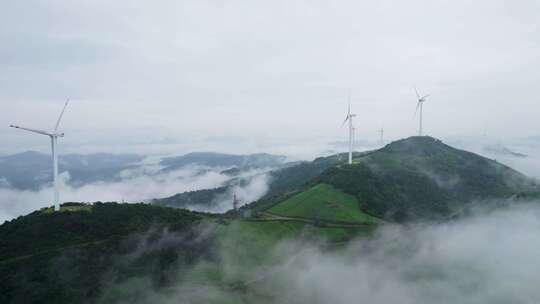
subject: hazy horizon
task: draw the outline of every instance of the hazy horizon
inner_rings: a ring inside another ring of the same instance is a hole
[[[521,138],[540,135],[538,96],[534,85],[540,76],[538,51],[540,47],[540,4],[534,0],[508,4],[504,1],[396,2],[358,3],[354,1],[325,2],[307,1],[251,3],[241,1],[165,1],[158,4],[140,1],[111,3],[106,1],[6,1],[0,15],[0,136],[3,140],[1,154],[32,150],[48,151],[48,139],[7,128],[10,123],[42,129],[51,129],[66,98],[72,99],[61,126],[66,135],[61,141],[60,150],[66,152],[127,152],[131,149],[159,153],[205,150],[229,152],[281,152],[271,147],[287,147],[299,156],[310,153],[294,150],[346,140],[346,128],[341,126],[347,108],[347,89],[351,89],[358,139],[376,142],[380,127],[385,127],[387,140],[415,135],[417,127],[414,86],[431,96],[425,104],[425,133],[440,138],[488,135],[496,139]]]

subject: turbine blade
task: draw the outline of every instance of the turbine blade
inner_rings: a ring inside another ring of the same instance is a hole
[[[417,86],[414,87],[417,98],[418,99],[420,99],[420,95],[416,87]]]
[[[430,96],[430,94],[426,94],[428,95],[424,95],[423,97],[420,98],[423,100],[428,97]]]
[[[350,115],[348,114],[342,124],[342,126],[345,125],[346,122],[350,119]]]
[[[348,108],[346,117],[342,124],[342,127],[351,117],[351,100],[350,102],[351,96],[351,91],[349,87],[348,92]]]
[[[69,102],[69,99],[67,99],[63,108],[57,121],[55,126],[54,131],[56,133],[65,110]]]
[[[351,112],[351,90],[349,87],[348,92],[348,114],[352,113]]]
[[[10,125],[10,127],[27,131],[40,134],[49,136],[53,136],[53,135],[45,131],[29,128],[19,126],[15,125]]]

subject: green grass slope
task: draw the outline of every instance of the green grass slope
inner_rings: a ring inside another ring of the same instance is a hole
[[[322,220],[338,222],[370,223],[377,223],[379,220],[361,211],[359,204],[355,196],[344,193],[327,184],[318,184],[305,191],[295,195],[272,207],[267,211],[273,214],[289,217],[297,217]]]

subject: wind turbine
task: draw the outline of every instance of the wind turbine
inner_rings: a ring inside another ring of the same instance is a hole
[[[421,97],[421,96],[415,86],[415,90],[417,98],[417,105],[415,113],[415,116],[418,111],[419,111],[419,136],[422,136],[423,132],[423,104],[426,100],[427,97],[430,96],[429,94],[425,95]]]
[[[378,131],[380,134],[380,144],[383,145],[384,145],[384,128],[382,128],[379,130]]]
[[[354,131],[352,119],[357,115],[351,113],[351,101],[350,103],[351,96],[350,91],[349,89],[348,98],[348,110],[347,115],[343,123],[343,126],[348,120],[349,126],[349,147],[348,164],[352,164],[352,151]]]
[[[59,200],[58,177],[57,179],[58,171],[58,166],[57,143],[57,139],[60,137],[64,137],[64,133],[58,133],[58,128],[63,115],[66,108],[69,102],[69,98],[65,103],[63,108],[57,121],[53,132],[48,132],[19,126],[15,125],[10,125],[10,127],[19,129],[43,135],[49,136],[51,141],[51,145],[53,166],[53,174],[54,196],[54,211],[60,211]]]

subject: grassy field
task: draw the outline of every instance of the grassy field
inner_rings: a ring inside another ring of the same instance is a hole
[[[86,204],[82,204],[78,205],[63,205],[60,207],[60,211],[63,212],[71,212],[82,211],[86,211],[90,212],[92,209],[92,205]],[[54,207],[46,207],[41,209],[42,213],[52,214],[54,211]]]
[[[358,201],[355,197],[344,193],[327,184],[319,184],[276,205],[268,210],[268,212],[282,216],[297,217],[334,221],[361,223],[378,223],[380,220],[364,213],[360,210]]]
[[[258,268],[262,265],[281,265],[292,256],[279,249],[292,243],[299,245],[308,240],[312,240],[338,245],[356,237],[364,237],[370,234],[376,226],[359,227],[355,228],[319,227],[300,222],[284,221],[261,221],[239,220],[229,220],[225,223],[216,224],[211,232],[219,242],[218,250],[220,258],[220,264],[208,263],[202,263],[196,266],[190,275],[190,281],[203,284],[210,282],[221,284],[233,284],[252,280],[255,274],[265,270]]]

